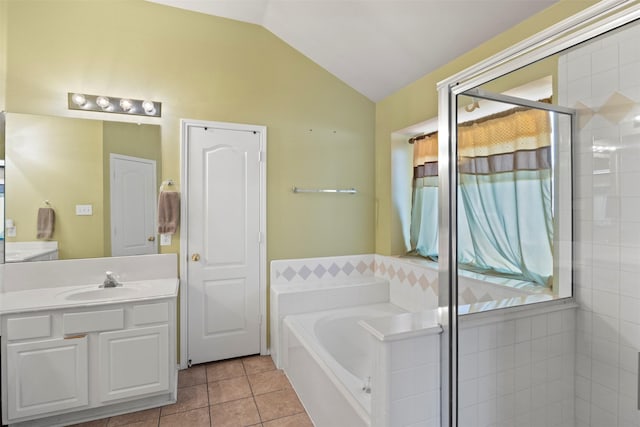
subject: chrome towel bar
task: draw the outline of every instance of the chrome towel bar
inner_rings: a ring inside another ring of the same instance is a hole
[[[327,193],[350,194],[356,194],[357,192],[356,188],[344,189],[305,189],[294,186],[292,190],[294,194],[295,193]]]

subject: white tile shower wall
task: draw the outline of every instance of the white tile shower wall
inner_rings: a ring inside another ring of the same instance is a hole
[[[635,24],[574,49],[559,58],[559,103],[579,109],[579,137],[574,148],[576,153],[574,198],[575,242],[575,293],[580,306],[577,317],[577,346],[575,392],[576,426],[581,427],[640,427],[640,412],[637,407],[638,391],[638,353],[640,349],[640,291],[638,276],[640,272],[640,162],[640,124],[636,118],[640,113],[640,25]]]
[[[463,318],[460,325],[459,346],[459,424],[468,427],[514,427],[574,427],[574,381],[576,308],[566,308],[557,311],[533,315],[520,314],[515,318],[506,319],[499,314],[480,321]]]
[[[431,335],[422,337],[404,340],[396,341],[391,344],[390,359],[391,372],[390,377],[390,418],[392,426],[414,426],[435,427],[439,426],[440,402],[440,366],[439,357],[440,335]]]
[[[359,255],[296,259],[277,260],[271,261],[271,284],[278,283],[290,283],[320,281],[336,281],[344,279],[360,277],[369,277],[374,275],[374,255],[370,254]]]
[[[371,337],[373,343],[375,372],[372,379],[371,427],[440,427],[440,421],[440,334],[431,334],[391,341],[380,341]]]

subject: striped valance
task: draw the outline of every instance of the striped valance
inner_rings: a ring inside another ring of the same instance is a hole
[[[551,168],[551,125],[548,111],[518,108],[486,120],[458,125],[458,156],[460,173],[475,174],[486,174],[525,170],[542,170]],[[437,133],[414,141],[414,179],[438,176],[438,138]]]

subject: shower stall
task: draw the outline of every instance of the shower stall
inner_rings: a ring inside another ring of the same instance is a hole
[[[438,221],[439,306],[449,308],[441,346],[442,380],[441,410],[442,426],[519,426],[640,427],[640,411],[638,370],[640,347],[640,171],[640,5],[637,1],[605,0],[479,64],[439,83],[438,166]],[[538,290],[536,297],[489,304],[464,304],[458,279],[470,272],[525,281]],[[547,94],[526,90],[533,81],[547,81]]]

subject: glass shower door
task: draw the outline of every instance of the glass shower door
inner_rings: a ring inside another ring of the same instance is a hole
[[[574,110],[551,105],[547,100],[531,100],[477,89],[458,96],[457,155],[457,261],[458,361],[458,426],[552,426],[573,425],[573,387],[575,307],[562,303],[563,298],[571,295],[571,138]],[[525,309],[524,306],[541,302],[554,304]]]
[[[640,337],[640,295],[637,276],[640,272],[640,71],[640,4],[636,2],[602,2],[579,15],[439,84],[440,120],[439,124],[440,206],[440,241],[440,293],[449,309],[443,342],[443,385],[442,426],[487,426],[640,427],[639,379]],[[495,120],[518,115],[525,128],[524,135],[510,129],[509,123]],[[544,97],[531,88],[541,83],[548,88]],[[489,111],[489,106],[500,106],[502,111]],[[462,116],[476,112],[477,117]]]

